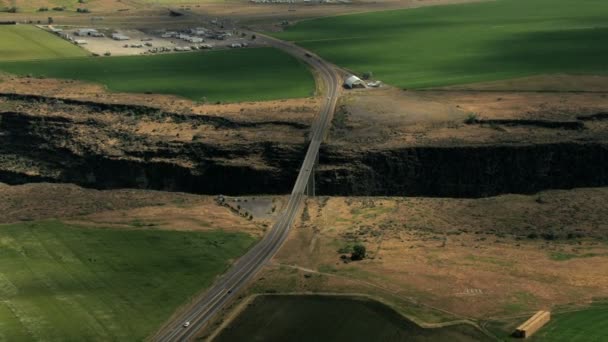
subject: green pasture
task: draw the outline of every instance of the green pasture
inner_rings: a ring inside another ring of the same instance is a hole
[[[86,51],[75,45],[68,42],[53,34],[31,25],[0,25],[0,63],[7,61],[13,61],[56,58],[79,57],[89,55]]]
[[[514,78],[533,75],[561,73],[578,74],[608,74],[608,0],[497,0],[487,2],[347,15],[302,21],[280,33],[273,33],[279,38],[289,40],[316,52],[326,59],[359,74],[370,71],[380,80],[404,88],[424,88]]]
[[[306,97],[314,94],[315,84],[314,79],[307,67],[293,57],[274,48],[253,48],[247,49],[167,54],[144,56],[96,57],[0,63],[0,70],[20,75],[88,81],[103,84],[111,91],[122,92],[170,94],[188,98],[196,101],[221,102],[255,101],[288,98]]]
[[[72,226],[56,221],[37,222],[0,225],[0,341],[139,341],[157,330],[170,316],[176,308],[202,289],[210,285],[215,277],[225,271],[232,260],[244,253],[255,240],[247,234],[217,231],[205,232],[183,232],[154,230],[108,229]]]

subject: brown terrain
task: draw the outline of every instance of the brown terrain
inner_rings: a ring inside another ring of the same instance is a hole
[[[515,324],[539,309],[568,310],[608,296],[608,212],[604,204],[608,199],[608,191],[605,187],[564,191],[546,191],[533,196],[509,195],[479,199],[355,197],[309,199],[303,212],[285,245],[249,288],[249,294],[266,293],[302,293],[361,294],[385,302],[423,326],[438,326],[451,322],[508,322]],[[367,248],[367,257],[361,261],[350,261],[351,247],[359,242]],[[207,335],[234,315],[234,308],[242,307],[238,301],[208,329]]]
[[[218,229],[245,232],[257,237],[261,236],[275,219],[284,203],[284,198],[260,196],[252,197],[226,198],[223,205],[214,197],[182,193],[124,189],[103,191],[82,188],[71,184],[56,184],[42,183],[11,186],[0,183],[0,211],[4,214],[0,218],[0,224],[27,221],[57,219],[82,226],[90,225],[97,227],[179,230],[213,230]]]

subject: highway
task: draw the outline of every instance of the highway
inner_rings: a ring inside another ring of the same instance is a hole
[[[186,341],[194,339],[206,323],[245,286],[278,250],[286,239],[296,216],[303,202],[308,181],[315,165],[320,146],[330,125],[338,98],[341,81],[333,66],[312,53],[296,45],[254,32],[248,32],[255,35],[263,42],[288,53],[308,64],[317,71],[319,77],[324,83],[323,91],[325,92],[320,112],[312,124],[310,138],[310,143],[296,181],[286,207],[268,233],[253,247],[234,264],[206,293],[195,300],[190,306],[162,328],[152,339],[156,341]],[[184,322],[191,322],[187,328],[183,326]]]

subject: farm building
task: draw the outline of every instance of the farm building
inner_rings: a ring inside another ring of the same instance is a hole
[[[112,39],[116,40],[121,41],[129,40],[131,38],[123,34],[117,33],[113,33],[112,35]]]
[[[551,315],[550,317],[550,312],[546,311],[539,311],[517,328],[514,334],[515,337],[526,338],[530,337],[532,335],[550,321]]]
[[[350,89],[357,88],[361,88],[365,87],[365,85],[363,81],[361,79],[354,75],[351,75],[344,81],[344,85],[345,87]]]
[[[74,32],[74,34],[80,37],[98,37],[101,33],[95,29],[78,29],[78,31]]]
[[[58,34],[59,34],[64,31],[63,30],[58,28],[53,27],[55,26],[49,25],[48,28],[51,32]]]
[[[75,39],[77,40],[74,40],[74,43],[78,45],[84,45],[88,43],[86,40],[79,39]]]

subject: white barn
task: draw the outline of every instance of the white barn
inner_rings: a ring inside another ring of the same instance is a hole
[[[365,87],[365,84],[361,79],[354,75],[350,75],[352,76],[347,77],[344,82],[344,86],[349,89],[361,87]]]

